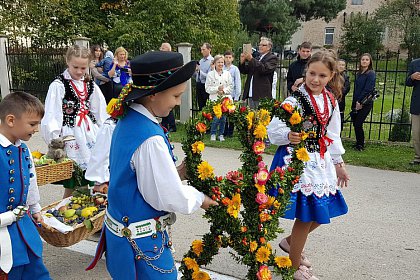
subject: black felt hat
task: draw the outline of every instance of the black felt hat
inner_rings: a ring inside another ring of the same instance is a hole
[[[179,53],[174,52],[152,51],[135,57],[130,62],[132,77],[133,82],[131,86],[131,91],[124,100],[126,102],[157,93],[182,83],[191,78],[196,68],[196,61],[191,61],[184,65],[183,60],[183,56]]]

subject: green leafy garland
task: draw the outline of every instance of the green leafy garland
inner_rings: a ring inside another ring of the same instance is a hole
[[[278,233],[283,232],[279,225],[279,218],[284,214],[290,197],[290,193],[303,171],[304,165],[303,161],[308,160],[308,154],[303,142],[294,146],[291,163],[284,169],[278,167],[270,173],[261,156],[265,148],[264,140],[267,136],[266,127],[271,120],[272,116],[276,116],[286,122],[292,131],[302,132],[302,139],[306,138],[302,128],[302,114],[297,109],[286,103],[282,105],[277,101],[271,100],[266,100],[261,103],[259,110],[255,111],[236,103],[232,103],[229,98],[222,98],[214,102],[209,101],[198,118],[190,120],[186,125],[187,138],[182,143],[186,156],[187,170],[187,176],[190,184],[220,203],[218,207],[210,207],[203,216],[209,220],[211,231],[204,235],[202,240],[194,240],[189,250],[184,256],[180,269],[183,274],[182,279],[187,280],[210,279],[209,275],[200,269],[200,266],[209,264],[221,248],[232,247],[236,253],[233,254],[235,260],[249,267],[247,279],[272,280],[271,266],[276,274],[281,274],[283,279],[292,279],[294,271],[291,267],[291,262],[289,258],[284,256],[276,256],[268,242],[276,238]],[[242,168],[236,171],[231,171],[224,177],[218,177],[214,175],[212,166],[202,159],[201,153],[204,149],[203,137],[212,120],[216,115],[219,119],[222,115],[226,115],[235,123],[243,149],[240,159],[243,163]]]

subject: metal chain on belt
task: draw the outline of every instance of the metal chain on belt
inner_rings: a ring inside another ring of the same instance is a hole
[[[147,265],[151,267],[155,270],[160,272],[161,273],[167,274],[172,273],[175,269],[176,271],[175,261],[171,270],[159,268],[150,262],[159,259],[164,250],[164,246],[166,238],[165,233],[164,231],[161,231],[162,237],[162,245],[157,255],[153,257],[150,257],[145,254],[137,245],[137,244],[130,236],[126,236],[127,240],[128,240],[135,251],[136,253],[136,257],[135,255],[136,260],[144,259]]]

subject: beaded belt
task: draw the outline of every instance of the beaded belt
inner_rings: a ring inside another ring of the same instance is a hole
[[[119,222],[111,216],[106,209],[105,223],[106,227],[115,235],[122,237],[129,237],[133,239],[147,237],[155,234],[160,231],[165,231],[166,227],[172,225],[175,221],[176,218],[174,213],[167,214],[156,219],[152,219],[144,220],[137,222],[131,223],[127,226],[126,226]]]

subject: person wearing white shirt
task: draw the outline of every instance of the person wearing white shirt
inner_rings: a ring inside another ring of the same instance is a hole
[[[210,72],[207,76],[205,86],[206,92],[208,92],[211,101],[215,101],[222,97],[227,97],[232,99],[231,95],[233,88],[232,78],[229,71],[223,70],[224,64],[224,59],[223,55],[216,55],[214,58],[215,69]],[[226,120],[226,116],[222,116],[221,118],[214,117],[212,122],[210,131],[211,135],[211,141],[215,141],[217,130],[218,132],[220,142],[225,140],[223,135],[225,127]]]
[[[100,89],[92,80],[88,81],[84,76],[89,68],[90,52],[87,48],[75,45],[69,48],[66,55],[66,60],[68,68],[51,83],[49,87],[45,102],[45,114],[41,122],[41,132],[45,142],[50,145],[51,140],[61,137],[69,136],[74,136],[75,140],[67,141],[65,145],[65,149],[68,158],[72,159],[79,165],[82,170],[86,170],[96,138],[99,128],[105,120],[109,117],[106,112],[106,101]],[[65,190],[63,197],[65,198],[70,196],[76,186],[76,180],[73,178],[63,182]],[[90,183],[86,181],[81,183],[84,185]]]
[[[171,251],[172,242],[166,228],[175,222],[174,212],[189,214],[201,208],[206,209],[218,203],[191,186],[183,185],[177,171],[171,145],[157,119],[168,115],[175,106],[180,105],[182,95],[186,88],[186,81],[192,77],[197,62],[193,61],[183,65],[183,55],[173,52],[152,51],[136,57],[131,62],[134,83],[127,85],[127,91],[123,91],[118,98],[109,103],[109,112],[112,117],[120,119],[113,133],[110,154],[110,177],[108,195],[108,205],[103,229],[95,258],[87,269],[93,268],[105,250],[107,251],[106,263],[108,271],[113,279],[149,279],[172,280],[177,278],[177,271]]]
[[[233,84],[233,87],[231,95],[233,100],[235,101],[239,101],[240,99],[242,87],[241,80],[241,75],[238,67],[232,64],[232,63],[234,59],[234,55],[232,51],[226,51],[224,54],[225,64],[223,69],[228,71],[231,75]],[[225,127],[224,136],[227,137],[231,137],[233,134],[234,128],[234,124],[232,120],[227,119],[227,121]]]

